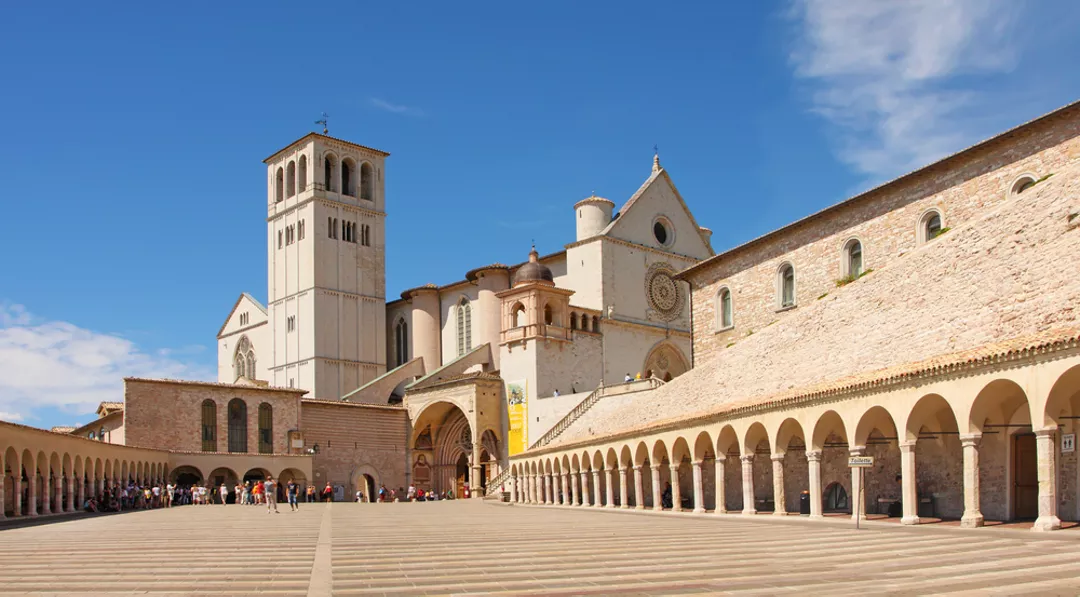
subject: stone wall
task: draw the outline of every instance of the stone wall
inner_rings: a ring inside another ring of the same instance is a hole
[[[304,400],[301,404],[305,439],[307,446],[319,445],[319,453],[313,457],[314,484],[320,488],[328,482],[335,486],[342,486],[348,499],[355,493],[360,475],[372,475],[377,487],[380,483],[393,488],[406,485],[406,442],[408,435],[408,419],[405,409],[398,407],[366,405],[331,401]]]
[[[1056,172],[1080,155],[1080,105],[922,170],[918,174],[895,181],[765,237],[724,253],[687,275],[692,287],[694,358],[697,365],[713,359],[725,348],[817,301],[823,295],[837,292],[835,281],[842,277],[843,246],[854,237],[862,242],[864,268],[877,270],[887,266],[916,247],[918,222],[928,209],[939,209],[944,227],[955,228],[976,218],[1009,198],[1012,186],[1020,175],[1030,174],[1037,178]],[[777,308],[777,270],[783,263],[792,263],[796,275],[796,308],[784,311]],[[722,286],[730,289],[733,301],[733,329],[718,332],[715,297]]]
[[[274,453],[289,453],[288,432],[300,428],[300,397],[305,391],[242,385],[125,378],[125,404],[124,417],[125,441],[127,445],[183,452],[202,452],[202,405],[205,400],[213,400],[216,406],[216,452],[229,452],[228,404],[231,400],[239,398],[247,405],[247,453],[259,453],[259,408],[262,403],[269,403],[273,409],[272,449]]]

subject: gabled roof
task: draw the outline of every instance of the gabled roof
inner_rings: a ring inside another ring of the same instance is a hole
[[[622,207],[611,221],[598,236],[608,236],[619,223],[625,214],[629,212],[651,186],[661,179],[665,180],[672,190],[677,201],[689,219],[704,244],[710,253],[714,253],[710,241],[702,232],[702,228],[696,221],[670,176],[664,168],[657,168],[650,176]]]
[[[124,402],[101,402],[96,412],[99,418],[107,416],[115,412],[124,410]]]
[[[228,315],[224,321],[217,334],[217,337],[220,338],[225,328],[241,302],[245,297],[249,300],[265,315],[267,315],[267,308],[250,294],[246,292],[242,292],[234,304]]]

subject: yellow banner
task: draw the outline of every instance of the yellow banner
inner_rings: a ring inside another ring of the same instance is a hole
[[[528,434],[527,430],[528,420],[527,381],[508,382],[506,392],[508,403],[507,407],[509,428],[508,439],[508,450],[510,457],[525,451],[528,447]]]

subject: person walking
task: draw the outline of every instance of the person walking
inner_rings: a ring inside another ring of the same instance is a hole
[[[329,481],[326,485],[322,491],[322,497],[324,501],[328,503],[333,501],[333,489]]]
[[[222,505],[226,505],[228,496],[228,489],[225,483],[222,483],[219,489],[220,496]]]
[[[267,512],[270,513],[272,507],[274,512],[275,513],[279,513],[277,506],[277,484],[272,475],[268,475],[263,485],[264,492],[263,490],[264,499],[267,505]]]
[[[292,511],[298,511],[298,497],[299,489],[294,480],[290,480],[287,485],[286,489],[287,497],[291,510]]]
[[[311,503],[315,502],[315,490],[313,485],[308,485],[306,491],[306,502]]]

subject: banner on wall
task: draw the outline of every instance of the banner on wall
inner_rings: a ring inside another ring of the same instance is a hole
[[[518,454],[528,449],[528,436],[527,429],[528,421],[527,380],[523,381],[507,382],[506,392],[508,403],[507,407],[509,428],[508,439],[508,451],[510,456]]]

